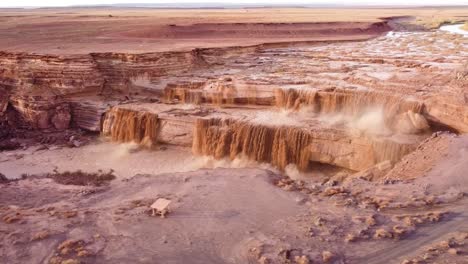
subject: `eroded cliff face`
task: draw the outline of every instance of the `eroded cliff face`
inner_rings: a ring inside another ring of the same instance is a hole
[[[22,53],[16,53],[0,52],[0,85],[17,94],[23,94],[40,96],[51,95],[64,95],[99,91],[103,84],[103,79],[101,73],[97,70],[96,65],[92,57],[87,55],[65,56],[42,55]]]
[[[59,97],[55,96],[29,96],[25,95],[23,96],[15,95],[10,98],[10,102],[13,108],[17,111],[19,119],[18,122],[22,127],[30,127],[34,129],[45,129],[54,128],[58,130],[63,130],[68,128],[71,120],[70,105]]]
[[[437,124],[449,127],[457,132],[462,133],[468,133],[468,108],[466,103],[455,103],[448,101],[441,100],[441,98],[431,98],[426,101],[425,114],[429,120]]]
[[[203,58],[200,50],[194,50],[189,52],[166,52],[156,53],[134,54],[112,53],[94,53],[90,54],[98,70],[102,74],[104,83],[103,88],[103,94],[121,93],[130,94],[138,91],[138,79],[142,78],[150,84],[154,80],[158,80],[158,78],[190,70],[195,67],[202,67],[206,64]]]
[[[8,99],[13,107],[17,110],[24,124],[37,129],[53,128],[60,129],[65,129],[69,127],[71,115],[81,111],[80,104],[76,104],[80,97],[87,96],[86,100],[94,99],[88,97],[93,96],[99,101],[105,101],[107,97],[122,95],[138,94],[139,90],[137,79],[143,76],[146,81],[204,65],[204,62],[198,50],[190,52],[177,52],[138,54],[133,55],[129,54],[106,53],[83,55],[58,56],[0,52],[0,87],[8,93]],[[78,121],[77,125],[86,129],[94,130],[96,126],[94,121],[90,123]],[[75,102],[76,111],[72,111],[69,102]],[[77,120],[82,119],[80,115]]]
[[[99,132],[117,142],[134,142],[149,147],[158,143],[171,144],[192,148],[195,154],[234,159],[240,157],[271,164],[281,169],[292,163],[305,172],[314,161],[354,170],[364,170],[382,162],[395,163],[433,132],[441,129],[468,132],[468,111],[465,98],[456,98],[458,94],[467,94],[465,74],[456,71],[464,62],[464,54],[454,51],[451,57],[443,57],[444,52],[436,42],[413,45],[422,38],[402,35],[385,37],[363,43],[358,42],[309,45],[276,44],[245,47],[198,49],[187,52],[165,52],[136,54],[114,53],[93,53],[86,55],[55,56],[20,53],[0,53],[0,112],[8,108],[15,112],[21,126],[36,129],[51,129],[62,130],[72,127]],[[442,35],[454,48],[460,48],[460,39]],[[427,57],[427,48],[437,53],[439,57]],[[413,54],[410,58],[400,58],[401,51]],[[269,111],[266,119],[257,115]]]
[[[171,52],[136,54],[106,53],[94,53],[86,55],[55,56],[0,52],[0,86],[11,94],[11,103],[30,126],[36,128],[66,127],[64,120],[59,126],[51,122],[52,117],[56,115],[65,120],[65,112],[71,108],[72,124],[88,130],[96,130],[96,118],[90,122],[73,122],[89,114],[81,115],[74,120],[73,115],[83,109],[79,104],[74,104],[79,111],[73,111],[73,106],[64,106],[59,102],[67,103],[83,96],[95,96],[99,102],[113,97],[130,98],[149,96],[168,102],[197,104],[236,105],[275,105],[282,108],[297,110],[305,106],[312,107],[316,113],[341,113],[353,116],[372,107],[379,107],[383,109],[389,127],[409,133],[418,133],[428,129],[420,115],[429,121],[448,126],[459,132],[467,132],[468,128],[465,121],[468,110],[463,103],[452,103],[445,100],[429,99],[415,95],[407,96],[389,91],[380,91],[382,83],[374,79],[370,80],[369,76],[347,76],[346,80],[354,85],[370,85],[378,89],[354,89],[331,87],[327,82],[319,83],[313,80],[310,84],[320,88],[283,88],[282,86],[306,84],[301,78],[306,79],[302,68],[298,68],[294,81],[289,79],[289,71],[280,77],[275,73],[282,69],[274,69],[274,64],[270,67],[273,73],[268,73],[269,78],[256,76],[253,70],[251,76],[239,78],[230,73],[253,67],[262,67],[269,70],[268,65],[264,66],[264,57],[267,53],[261,46],[252,48],[229,48],[194,50],[190,52]],[[384,59],[365,59],[366,63],[381,65],[387,63]],[[387,62],[400,67],[421,68],[421,66],[408,65],[400,61]],[[246,61],[245,58],[258,56],[258,61]],[[350,69],[342,66],[337,72],[346,72]],[[407,120],[405,125],[399,125],[399,119]],[[102,113],[101,107],[97,107],[95,113]],[[463,91],[464,83],[456,84]],[[402,83],[396,76],[392,81]],[[398,115],[407,115],[400,118],[394,118]],[[340,80],[333,80],[339,84]]]
[[[289,164],[297,165],[300,170],[306,171],[312,161],[333,165],[357,171],[368,168],[383,161],[397,162],[400,158],[413,150],[416,146],[415,144],[398,142],[391,139],[366,137],[355,137],[343,131],[328,129],[320,129],[310,130],[299,127],[283,126],[275,126],[224,119],[198,119],[195,126],[193,144],[193,153],[200,155],[209,155],[218,158],[228,157],[234,159],[241,156],[260,162],[269,163],[283,170]]]

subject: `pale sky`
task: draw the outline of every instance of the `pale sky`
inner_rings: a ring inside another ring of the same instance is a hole
[[[0,0],[0,7],[18,7],[22,6],[27,7],[52,6],[88,5],[124,3],[168,3],[172,4],[179,3],[217,3],[240,4],[264,4],[268,5],[277,4],[325,4],[362,5],[426,5],[468,5],[468,0],[308,0],[242,0],[238,1],[216,0],[171,0],[173,1],[163,0],[160,1],[156,0],[98,0]]]

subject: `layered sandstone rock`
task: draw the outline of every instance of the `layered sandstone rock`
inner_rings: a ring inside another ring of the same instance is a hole
[[[79,128],[94,132],[100,132],[104,114],[116,103],[110,102],[104,102],[89,100],[84,100],[82,101],[75,101],[71,102],[72,125]]]
[[[98,54],[59,56],[0,52],[0,88],[9,91],[13,95],[11,100],[12,104],[25,122],[32,127],[40,129],[55,127],[59,129],[66,129],[70,120],[69,113],[69,107],[58,102],[66,102],[70,99],[74,101],[81,96],[94,95],[103,95],[128,94],[139,87],[131,81],[141,76],[151,79],[190,69],[195,66],[205,65],[200,50],[195,50],[190,52],[179,52],[153,53],[133,55],[127,54],[103,53]],[[78,115],[75,119],[78,126],[91,130],[96,130],[96,117],[85,111],[79,105],[73,109]],[[101,110],[91,111],[100,114]]]
[[[445,100],[441,100],[441,98],[430,98],[425,103],[425,116],[431,121],[438,124],[449,127],[458,132],[463,133],[468,133],[468,105],[459,103],[458,104]]]
[[[326,163],[354,170],[364,170],[383,162],[393,164],[406,154],[412,151],[417,143],[436,129],[438,124],[460,132],[468,131],[465,100],[446,100],[446,95],[456,96],[456,91],[464,91],[463,84],[448,82],[444,74],[459,64],[463,57],[456,54],[450,58],[436,58],[427,63],[417,56],[401,59],[397,51],[375,56],[375,49],[381,49],[399,42],[390,38],[370,41],[366,44],[348,43],[310,46],[260,46],[244,48],[197,49],[187,52],[166,52],[137,54],[115,53],[92,53],[88,55],[55,56],[18,53],[0,53],[0,88],[9,95],[0,100],[0,110],[10,104],[25,125],[40,129],[48,128],[65,129],[70,125],[91,131],[101,131],[116,141],[123,142],[133,141],[143,145],[152,146],[159,142],[193,147],[194,153],[218,158],[243,156],[284,169],[289,164],[295,164],[304,171],[312,162]],[[164,102],[146,107],[128,106],[129,102],[141,106],[148,102]],[[258,122],[259,114],[270,115],[262,122]],[[402,44],[402,48],[413,49],[412,45]],[[422,73],[429,80],[418,78]],[[125,105],[108,109],[125,102]],[[439,91],[443,96],[433,96]]]
[[[5,87],[15,93],[20,93],[39,96],[46,95],[60,95],[73,94],[87,92],[95,92],[101,88],[103,84],[103,79],[101,73],[96,69],[96,65],[92,57],[87,55],[63,56],[41,55],[22,53],[14,53],[0,52],[0,86]]]
[[[243,83],[235,83],[230,76],[222,79],[205,81],[168,83],[164,90],[164,98],[166,102],[174,102],[190,104],[212,104],[221,106],[238,105],[263,105],[272,106],[274,103],[274,97],[271,87],[263,87],[256,85],[250,85]]]
[[[150,79],[154,79],[171,74],[192,69],[194,67],[201,67],[206,64],[200,51],[194,50],[190,52],[166,52],[156,53],[134,54],[112,53],[94,53],[90,54],[98,71],[102,74],[104,83],[104,93],[121,92],[130,93],[135,86],[132,80],[141,76]]]
[[[210,155],[216,158],[228,157],[233,159],[239,156],[244,156],[256,161],[270,163],[283,170],[288,164],[296,164],[300,170],[306,171],[311,161],[335,165],[353,170],[362,170],[384,161],[396,162],[403,156],[409,153],[416,147],[414,143],[400,142],[385,138],[375,139],[368,137],[354,137],[342,130],[318,128],[311,130],[293,126],[275,126],[224,119],[198,119],[194,130],[193,153],[201,155]]]
[[[70,108],[69,104],[55,96],[48,97],[38,96],[14,96],[10,99],[13,107],[19,114],[22,123],[27,126],[30,126],[35,129],[43,129],[54,128],[60,130],[68,129],[71,119]]]

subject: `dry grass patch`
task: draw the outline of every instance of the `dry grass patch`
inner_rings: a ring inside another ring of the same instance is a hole
[[[67,171],[63,172],[54,171],[54,173],[48,175],[48,177],[53,179],[55,182],[66,185],[94,186],[101,186],[107,184],[116,178],[112,170],[106,173],[101,172],[95,173],[89,173],[80,170],[72,172]]]

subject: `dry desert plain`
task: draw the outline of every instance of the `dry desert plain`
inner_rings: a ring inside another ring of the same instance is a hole
[[[468,20],[468,7],[439,7],[435,8],[340,9],[274,8],[236,9],[68,8],[0,10],[0,256],[2,263],[336,263],[468,263],[468,36],[438,28],[448,24],[457,27]],[[166,218],[151,215],[151,206],[159,197],[171,200]]]

